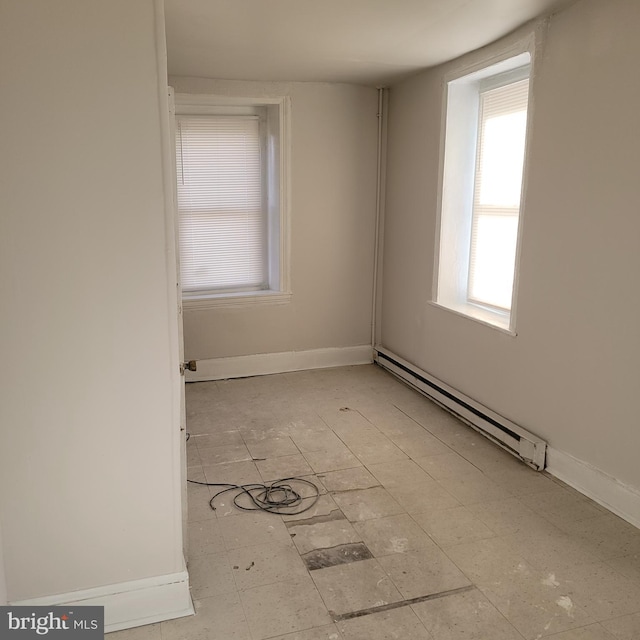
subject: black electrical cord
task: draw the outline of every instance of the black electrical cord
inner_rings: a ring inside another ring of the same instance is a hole
[[[191,483],[205,486],[226,487],[214,495],[209,502],[211,509],[215,511],[214,501],[218,496],[231,491],[238,491],[232,500],[236,508],[245,511],[262,511],[284,515],[296,515],[306,512],[314,506],[319,498],[320,492],[317,486],[311,481],[298,477],[290,477],[263,484],[256,483],[240,485],[228,483],[211,483],[187,480]],[[297,491],[294,487],[296,482],[312,488],[315,494],[308,496],[301,496],[301,486]],[[239,500],[245,496],[249,498],[249,506],[240,504]],[[303,504],[310,499],[310,505]]]

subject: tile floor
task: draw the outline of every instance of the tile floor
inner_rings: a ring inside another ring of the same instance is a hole
[[[213,488],[189,484],[189,568],[196,616],[111,634],[111,640],[530,640],[546,637],[556,640],[638,640],[640,636],[640,531],[545,473],[536,473],[379,368],[371,365],[187,385],[189,478],[209,482],[253,483],[301,474],[321,488],[321,498],[311,510],[297,516],[239,512],[226,495],[216,500],[216,512],[208,504]],[[319,549],[354,549],[365,552],[350,563],[309,570],[303,561]]]

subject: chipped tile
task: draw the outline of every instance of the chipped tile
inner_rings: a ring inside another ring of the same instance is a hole
[[[302,558],[308,570],[312,571],[334,566],[356,562],[373,558],[372,554],[364,543],[360,542],[339,545],[329,548],[317,549],[303,555]]]
[[[288,530],[299,553],[305,554],[318,549],[326,549],[340,545],[362,541],[361,536],[345,518],[341,518],[336,520],[307,524],[301,524],[294,526],[288,526]]]
[[[399,601],[403,598],[376,559],[372,559],[313,571],[311,575],[329,611],[335,614],[343,614]]]

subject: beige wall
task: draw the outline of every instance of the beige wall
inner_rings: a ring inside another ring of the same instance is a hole
[[[171,77],[170,83],[178,93],[196,93],[259,97],[287,95],[291,97],[291,158],[291,278],[293,297],[289,304],[231,308],[186,310],[184,320],[185,354],[188,360],[370,344],[376,173],[377,92],[372,88],[345,84],[236,82]]]
[[[3,135],[0,153],[0,292],[2,308],[0,395],[0,507],[8,599],[14,601],[173,573],[182,569],[180,523],[179,470],[175,464],[179,425],[172,420],[177,363],[169,337],[176,333],[175,310],[169,303],[162,168],[158,70],[153,0],[6,0],[0,4],[0,59]]]
[[[0,525],[0,606],[5,605],[7,601],[7,594],[5,574],[4,565],[2,537],[2,530]]]
[[[434,257],[443,76],[451,64],[428,71],[391,88],[382,321],[382,345],[547,440],[551,446],[591,464],[627,484],[640,488],[640,432],[637,415],[640,301],[637,294],[640,265],[640,199],[639,195],[640,85],[638,79],[640,3],[621,0],[583,0],[551,18],[544,52],[536,62],[529,183],[526,203],[515,338],[428,304],[431,296]]]

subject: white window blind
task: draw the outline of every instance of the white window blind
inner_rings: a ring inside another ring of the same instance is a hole
[[[267,243],[263,162],[259,117],[248,115],[189,115],[176,118],[176,155],[180,250],[182,288],[185,293],[198,294],[251,291],[267,289]]]
[[[479,125],[472,222],[471,246],[469,266],[468,297],[471,301],[507,310],[511,308],[513,287],[525,146],[529,81],[525,79],[506,85],[480,92]]]

